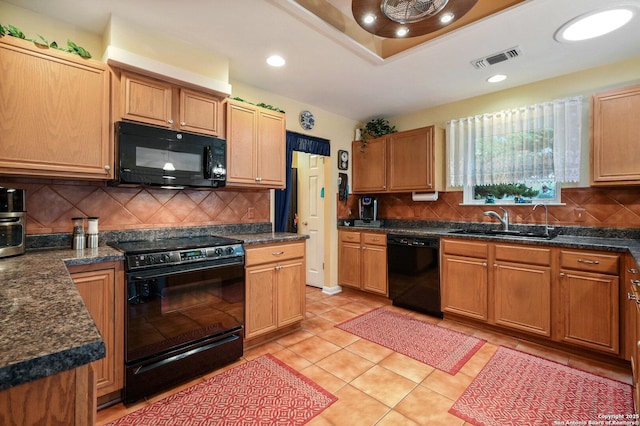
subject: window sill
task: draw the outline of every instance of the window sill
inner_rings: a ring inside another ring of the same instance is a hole
[[[505,206],[520,207],[533,206],[539,204],[549,206],[566,206],[566,203],[558,202],[552,201],[554,202],[544,202],[541,201],[537,202],[525,203],[503,202],[487,203],[483,202],[471,203],[463,203],[458,204],[461,206]]]

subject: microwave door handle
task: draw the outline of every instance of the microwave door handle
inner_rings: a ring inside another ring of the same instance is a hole
[[[203,175],[204,179],[211,179],[212,177],[212,172],[213,166],[212,164],[213,160],[212,155],[212,150],[210,146],[206,146],[204,147],[203,158],[203,171],[204,171]]]

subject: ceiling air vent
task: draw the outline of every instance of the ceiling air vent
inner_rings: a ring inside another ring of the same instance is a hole
[[[478,59],[470,62],[475,68],[479,69],[483,69],[489,66],[511,59],[515,58],[521,55],[522,53],[519,47],[518,46]]]

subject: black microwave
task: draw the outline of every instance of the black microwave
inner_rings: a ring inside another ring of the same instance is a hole
[[[185,187],[218,188],[226,185],[226,140],[213,137],[177,131],[123,121],[115,123],[115,132],[118,157],[118,179],[115,185],[146,185],[174,189],[181,189]]]

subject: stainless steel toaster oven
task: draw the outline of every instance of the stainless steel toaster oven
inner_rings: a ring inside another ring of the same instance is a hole
[[[25,190],[19,189],[0,187],[0,257],[13,256],[25,253],[26,239],[26,219]]]

